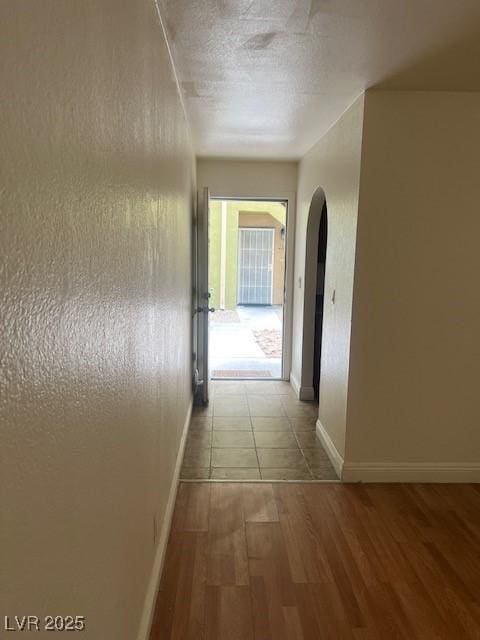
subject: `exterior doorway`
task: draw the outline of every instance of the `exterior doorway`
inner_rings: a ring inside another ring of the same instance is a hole
[[[209,221],[208,291],[210,295],[210,305],[217,310],[209,316],[209,361],[210,377],[214,379],[281,379],[284,348],[284,321],[287,205],[285,201],[215,199],[210,200]]]

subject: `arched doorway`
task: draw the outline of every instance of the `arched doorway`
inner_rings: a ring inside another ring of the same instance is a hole
[[[319,390],[321,363],[321,351],[322,341],[325,276],[328,225],[326,203],[324,202],[322,209],[318,238],[317,267],[315,298],[313,366],[313,383],[314,395],[317,401],[319,397]]]
[[[302,377],[301,386],[304,399],[318,399],[320,378],[324,298],[328,227],[327,206],[325,194],[322,188],[318,188],[313,195],[309,211],[307,226],[305,264],[302,363]]]

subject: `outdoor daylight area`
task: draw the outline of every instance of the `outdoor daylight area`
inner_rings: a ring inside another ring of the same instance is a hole
[[[214,200],[210,204],[209,233],[209,281],[210,305],[217,310],[209,317],[209,365],[211,378],[282,378],[283,316],[285,269],[285,250],[287,206],[285,202]]]

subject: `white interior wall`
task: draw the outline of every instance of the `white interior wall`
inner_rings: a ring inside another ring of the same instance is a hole
[[[362,172],[355,281],[346,456],[346,477],[353,479],[464,479],[480,479],[480,410],[477,397],[480,374],[480,288],[478,282],[480,271],[480,218],[478,214],[480,198],[480,93],[369,91],[366,95]]]
[[[79,635],[85,640],[135,640],[145,602],[148,615],[159,567],[157,550],[164,525],[183,431],[191,400],[191,230],[194,160],[168,53],[153,2],[112,0],[1,2],[0,43],[4,100],[0,117],[2,136],[2,165],[0,262],[2,331],[0,385],[1,452],[0,485],[1,610],[3,615],[84,615],[87,629]],[[48,639],[51,631],[18,634]]]
[[[304,314],[314,315],[316,297],[304,300],[306,234],[309,210],[313,195],[320,186],[325,191],[328,214],[328,244],[326,269],[319,411],[319,420],[340,455],[344,455],[349,362],[352,301],[361,157],[363,113],[363,95],[349,108],[329,131],[302,159],[299,165],[295,256],[292,377],[294,384],[301,389],[312,385],[313,359],[313,321],[310,339],[312,361],[306,369],[306,374],[302,372],[303,332]],[[331,302],[335,290],[335,304]]]
[[[256,161],[252,160],[236,160],[217,158],[197,158],[197,170],[198,188],[209,187],[211,195],[215,197],[264,198],[273,198],[286,193],[295,193],[297,188],[297,162]]]

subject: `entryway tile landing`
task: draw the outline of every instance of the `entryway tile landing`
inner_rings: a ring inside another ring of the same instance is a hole
[[[212,381],[211,401],[208,407],[199,407],[194,409],[188,435],[181,475],[183,480],[277,480],[294,481],[337,480],[337,476],[315,431],[318,408],[316,404],[297,400],[289,383],[280,381]]]

